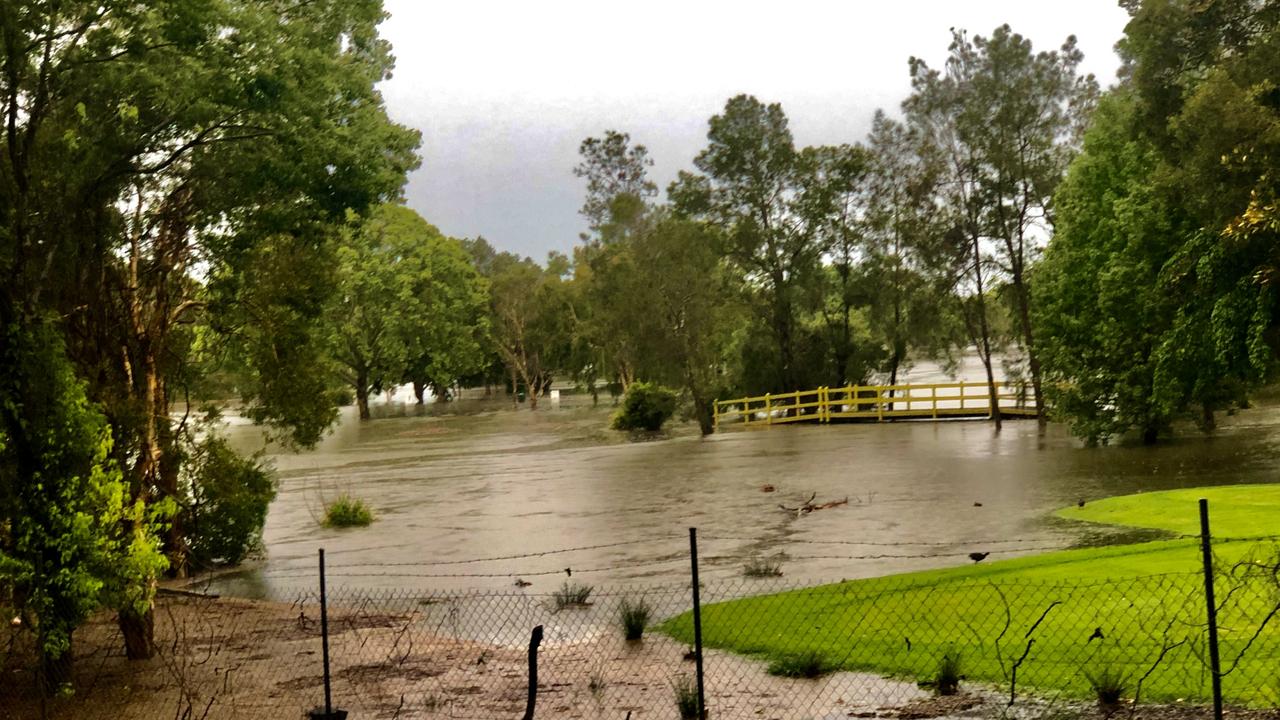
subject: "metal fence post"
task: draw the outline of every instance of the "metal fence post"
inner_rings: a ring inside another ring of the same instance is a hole
[[[701,630],[700,597],[700,586],[698,573],[697,544],[696,528],[691,527],[689,531],[690,539],[693,609],[696,679],[698,703],[698,717],[702,720],[706,720],[707,715],[705,695],[702,635]]]
[[[347,716],[347,712],[343,710],[336,710],[332,709],[330,663],[327,612],[327,596],[325,574],[325,552],[322,547],[318,552],[322,646],[323,680],[325,701],[323,711],[318,708],[309,713],[310,720],[344,720]]]
[[[543,626],[539,625],[532,629],[530,642],[528,648],[528,683],[526,707],[522,720],[533,720],[535,711],[538,685],[538,671],[537,666],[539,646],[543,638]]]
[[[1202,553],[1203,557],[1205,594],[1207,607],[1208,637],[1214,706],[1214,720],[1223,720],[1223,704],[1221,682],[1221,674],[1217,627],[1217,612],[1214,591],[1214,579],[1208,507],[1208,500],[1201,498],[1199,502]]]

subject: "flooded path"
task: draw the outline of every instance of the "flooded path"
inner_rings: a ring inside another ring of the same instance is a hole
[[[1276,480],[1280,462],[1280,403],[1273,397],[1234,417],[1222,417],[1218,432],[1208,437],[1186,428],[1178,439],[1155,447],[1127,446],[1085,449],[1058,425],[1041,438],[1033,421],[1009,422],[998,436],[988,423],[970,421],[798,426],[730,431],[702,440],[687,423],[663,441],[633,442],[606,428],[611,407],[546,407],[535,413],[469,401],[362,423],[346,408],[340,425],[316,450],[301,454],[271,452],[281,486],[265,528],[266,556],[253,567],[217,579],[215,591],[263,597],[314,585],[316,548],[327,549],[332,583],[353,587],[440,590],[511,587],[518,576],[534,583],[531,589],[549,593],[565,579],[564,567],[576,568],[573,578],[600,585],[687,583],[687,528],[699,527],[704,576],[712,580],[741,577],[744,560],[781,553],[785,580],[797,583],[828,581],[966,563],[969,551],[992,551],[992,559],[1105,540],[1107,531],[1048,519],[1051,510],[1082,500],[1157,489]],[[370,502],[379,519],[369,528],[333,530],[318,526],[323,500],[347,491]],[[847,499],[849,504],[800,516],[777,507],[798,505],[814,493],[818,502]],[[251,451],[262,444],[256,428],[233,422],[228,431],[239,448]],[[457,561],[601,545],[572,553],[475,563]]]

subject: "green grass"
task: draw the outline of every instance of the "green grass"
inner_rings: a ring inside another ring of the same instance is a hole
[[[325,512],[323,520],[323,526],[335,528],[361,527],[370,525],[374,519],[374,515],[370,507],[362,500],[346,494],[342,494],[325,505]]]
[[[1202,660],[1204,609],[1199,544],[1195,538],[1178,538],[1125,546],[1072,550],[946,569],[855,581],[715,604],[703,608],[703,638],[708,646],[754,655],[772,664],[805,653],[817,653],[835,668],[872,671],[914,680],[930,680],[937,672],[939,658],[948,652],[963,652],[966,679],[1008,689],[1008,668],[1026,653],[1018,672],[1018,689],[1089,700],[1097,696],[1088,676],[1104,666],[1129,679],[1129,694],[1168,644],[1187,641],[1169,650],[1142,686],[1142,701],[1206,701],[1211,689]],[[1094,502],[1057,513],[1064,517],[1189,533],[1198,530],[1196,499],[1209,497],[1219,567],[1226,567],[1258,548],[1254,542],[1226,540],[1280,532],[1280,486],[1239,486],[1130,496]],[[1268,625],[1223,684],[1229,702],[1254,705],[1280,704],[1280,627]],[[1270,581],[1219,579],[1219,598],[1231,582],[1242,586],[1220,615],[1220,647],[1225,667],[1234,662],[1280,594]],[[692,636],[691,617],[686,614],[667,620],[658,629],[688,643]]]

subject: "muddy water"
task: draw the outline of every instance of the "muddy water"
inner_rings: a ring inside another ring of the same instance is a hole
[[[1040,435],[1032,421],[1011,421],[998,435],[988,423],[967,421],[793,426],[730,431],[703,440],[686,424],[667,439],[634,443],[607,429],[608,409],[549,405],[535,413],[467,401],[446,408],[382,407],[384,418],[360,424],[350,413],[316,450],[298,455],[271,451],[281,487],[265,527],[266,556],[256,565],[213,581],[213,590],[261,597],[313,586],[316,549],[326,548],[333,584],[364,588],[404,588],[426,591],[512,587],[517,577],[533,583],[529,591],[551,592],[573,570],[573,578],[601,585],[688,584],[688,527],[699,528],[704,575],[714,581],[740,577],[746,559],[781,554],[785,582],[804,583],[968,563],[967,552],[992,552],[992,559],[1105,540],[1107,531],[1052,520],[1047,515],[1057,507],[1122,493],[1204,485],[1276,481],[1280,460],[1280,401],[1273,397],[1231,418],[1209,437],[1187,428],[1179,439],[1159,446],[1082,447],[1059,425]],[[370,502],[379,519],[369,528],[330,530],[317,524],[324,500],[347,491]],[[798,505],[813,495],[818,503],[848,498],[848,504],[801,516],[778,507]],[[261,446],[260,434],[251,426],[233,423],[228,431],[243,450]],[[466,563],[462,561],[602,545],[607,547],[534,557]]]

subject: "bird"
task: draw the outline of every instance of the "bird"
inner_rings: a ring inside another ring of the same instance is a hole
[[[1086,503],[1084,499],[1079,499],[1077,503],[1077,507],[1082,508],[1084,507]]]
[[[1097,627],[1090,636],[1087,641],[1087,643],[1092,641],[1095,639],[1101,640],[1105,639],[1100,627]]]
[[[571,568],[567,567],[563,570],[566,572],[567,577],[571,577],[572,573]]]
[[[974,502],[973,505],[975,507],[983,507],[983,503],[979,502]]]
[[[766,484],[761,487],[761,491],[766,493],[770,493],[775,491],[776,487],[770,484]]]
[[[987,552],[972,552],[968,554],[969,558],[976,563],[981,561],[987,557],[991,553]]]
[[[516,587],[529,587],[532,583],[524,580],[520,578],[516,578],[515,583],[514,583]]]

